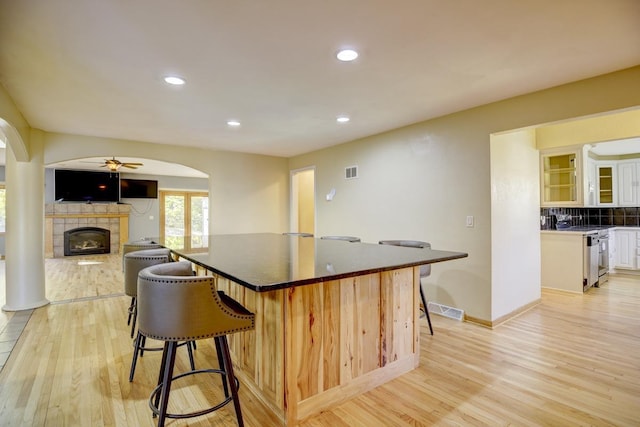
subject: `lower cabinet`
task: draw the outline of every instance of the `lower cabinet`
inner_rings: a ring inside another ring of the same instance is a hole
[[[545,288],[558,289],[582,294],[583,290],[584,268],[583,237],[582,233],[574,232],[541,232],[541,286]]]
[[[615,249],[614,268],[633,269],[640,269],[640,233],[639,229],[627,230],[615,229]]]

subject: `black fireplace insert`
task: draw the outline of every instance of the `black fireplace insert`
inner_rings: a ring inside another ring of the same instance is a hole
[[[94,227],[82,227],[69,230],[64,232],[64,255],[66,256],[110,253],[110,230]]]

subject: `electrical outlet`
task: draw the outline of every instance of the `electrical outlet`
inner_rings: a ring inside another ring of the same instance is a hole
[[[469,215],[469,216],[466,217],[466,227],[474,227],[474,216]]]

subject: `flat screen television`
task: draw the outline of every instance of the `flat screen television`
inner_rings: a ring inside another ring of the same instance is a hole
[[[54,176],[55,199],[61,201],[105,202],[119,202],[119,173],[76,170],[55,169]]]
[[[120,186],[121,198],[150,198],[154,199],[158,198],[158,182],[154,180],[126,179],[120,179]]]

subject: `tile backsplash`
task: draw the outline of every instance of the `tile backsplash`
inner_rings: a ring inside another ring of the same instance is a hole
[[[555,207],[553,208],[540,208],[541,224],[541,229],[555,229],[556,221],[556,214],[572,215],[572,226],[640,226],[640,207],[595,208],[573,208]],[[542,217],[544,217],[544,224],[542,224]]]

